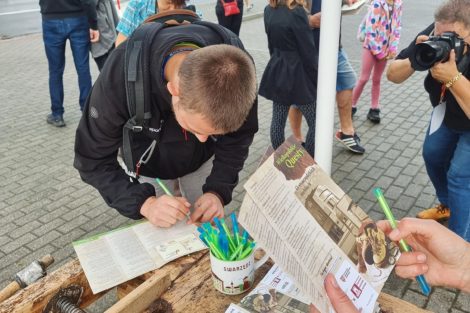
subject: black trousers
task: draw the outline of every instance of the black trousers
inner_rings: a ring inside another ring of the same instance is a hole
[[[94,57],[95,63],[96,63],[99,70],[100,71],[101,71],[109,55],[115,47],[114,45],[113,45],[106,54],[103,55],[99,57],[95,58]]]
[[[216,8],[216,14],[218,21],[219,25],[223,26],[228,29],[230,30],[238,36],[240,31],[242,21],[243,13],[243,2],[240,4],[238,1],[238,6],[240,10],[240,14],[228,16],[225,16],[223,7],[221,5],[217,5]]]

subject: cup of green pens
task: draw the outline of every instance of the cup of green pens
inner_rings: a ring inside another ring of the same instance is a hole
[[[260,261],[254,261],[254,252],[256,249],[256,243],[250,239],[248,233],[245,231],[240,235],[239,227],[234,212],[230,217],[232,221],[232,229],[231,231],[223,219],[214,218],[215,228],[209,223],[205,223],[198,227],[200,238],[210,250],[210,258],[213,284],[216,289],[224,294],[233,295],[240,294],[248,290],[252,287],[254,280],[254,272],[267,261],[269,255],[265,255]]]

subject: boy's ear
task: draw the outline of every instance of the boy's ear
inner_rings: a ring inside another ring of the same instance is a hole
[[[177,81],[171,81],[167,83],[167,87],[169,92],[172,96],[179,96],[179,87]]]

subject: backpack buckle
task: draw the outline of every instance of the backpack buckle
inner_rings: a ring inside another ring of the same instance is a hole
[[[135,132],[141,132],[143,130],[143,126],[132,126],[132,131]]]

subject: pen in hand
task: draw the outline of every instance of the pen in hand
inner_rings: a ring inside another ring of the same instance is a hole
[[[158,178],[155,179],[155,180],[157,183],[162,189],[165,193],[166,195],[174,197],[173,196],[173,195],[165,184]],[[187,217],[189,221],[191,221],[190,216],[190,211],[188,210],[187,214],[186,212],[186,217]]]
[[[398,226],[393,214],[390,209],[380,188],[375,188],[374,193],[386,217],[390,223],[392,229],[396,229]],[[422,291],[424,295],[429,296],[430,292],[430,287],[426,281],[424,275],[416,275],[416,280],[420,286]],[[411,252],[412,250],[410,246],[406,242],[403,238],[399,242],[402,251],[407,252]]]

